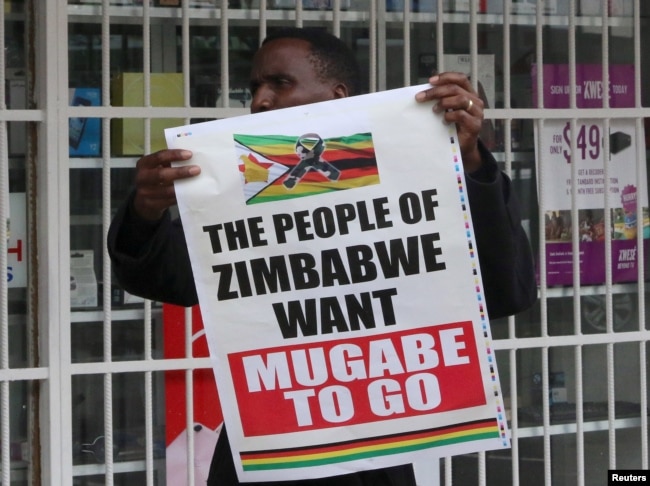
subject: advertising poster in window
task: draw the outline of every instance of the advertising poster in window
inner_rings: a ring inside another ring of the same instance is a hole
[[[182,370],[165,372],[165,396],[166,474],[167,484],[178,486],[188,486],[188,449],[191,441],[193,448],[193,486],[206,484],[212,458],[223,420],[213,372],[211,368],[202,368],[191,371],[192,383],[188,385],[186,372]],[[164,303],[163,308],[164,342],[164,351],[165,359],[178,359],[187,358],[189,349],[193,358],[208,358],[209,352],[199,306],[192,307],[189,320],[186,319],[186,308]],[[188,402],[193,403],[193,416],[190,422],[187,415]],[[191,338],[191,345],[186,347],[186,337]]]
[[[509,437],[493,350],[455,126],[446,125],[430,104],[416,104],[414,97],[423,85],[165,130],[169,147],[192,150],[192,163],[201,165],[201,175],[175,184],[225,423],[237,472],[242,481],[278,480],[325,477],[475,451],[510,447]]]
[[[27,234],[26,215],[26,193],[8,193],[6,202],[5,203],[9,216],[7,223],[7,284],[9,288],[25,288],[27,285],[27,249],[26,238]]]
[[[584,118],[576,121],[576,134],[571,133],[570,121],[566,119],[545,119],[542,133],[536,133],[537,142],[541,148],[542,160],[537,164],[540,195],[544,206],[546,250],[546,276],[548,285],[571,285],[573,281],[573,262],[572,185],[576,184],[576,199],[578,222],[580,257],[580,280],[582,285],[605,284],[605,240],[607,232],[611,235],[612,261],[612,282],[617,283],[637,281],[638,275],[638,238],[642,239],[647,261],[650,238],[650,219],[648,209],[648,195],[645,186],[646,177],[645,162],[637,168],[637,144],[645,145],[645,140],[637,140],[636,123],[634,119],[611,119],[608,133],[604,134],[604,123],[600,120]],[[634,65],[611,65],[609,73],[610,85],[607,90],[602,84],[602,65],[577,65],[576,70],[576,104],[578,108],[603,108],[603,95],[608,94],[610,108],[634,107]],[[544,65],[544,108],[569,108],[569,65]],[[607,226],[604,210],[607,197],[611,223]],[[536,65],[533,70],[533,93],[537,92]],[[604,136],[609,139],[609,154],[604,153]],[[576,153],[572,158],[571,149],[572,136],[576,141]],[[576,165],[577,178],[572,181],[572,164]]]

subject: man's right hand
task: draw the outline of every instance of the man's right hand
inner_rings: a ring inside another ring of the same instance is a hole
[[[160,219],[166,209],[176,204],[176,196],[174,186],[174,181],[195,176],[200,173],[200,167],[195,165],[183,165],[175,167],[171,166],[172,162],[185,161],[192,157],[192,152],[185,150],[173,149],[175,150],[163,150],[142,157],[137,161],[135,180],[136,192],[133,202],[133,206],[138,216],[146,220],[153,221]]]

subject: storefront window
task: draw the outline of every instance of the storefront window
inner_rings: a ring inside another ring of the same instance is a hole
[[[7,279],[0,315],[0,382],[2,439],[2,484],[171,484],[170,445],[185,426],[185,407],[195,399],[196,414],[215,401],[213,389],[198,395],[184,379],[194,375],[196,389],[212,383],[198,319],[171,332],[168,308],[126,293],[114,280],[106,252],[107,224],[132,189],[136,161],[145,153],[164,148],[163,128],[249,113],[249,67],[262,36],[280,26],[299,24],[335,32],[352,48],[361,66],[363,93],[424,83],[435,70],[458,70],[469,74],[487,109],[481,139],[509,175],[536,258],[540,298],[532,308],[514,317],[491,321],[500,378],[512,429],[513,449],[440,460],[442,481],[450,464],[454,484],[477,483],[484,464],[488,484],[603,484],[608,469],[648,469],[648,457],[643,457],[647,408],[646,358],[650,225],[647,172],[650,119],[641,117],[649,102],[650,3],[641,1],[512,1],[464,2],[411,1],[406,10],[403,1],[346,0],[328,1],[269,1],[263,11],[258,0],[152,0],[146,8],[137,0],[4,1],[4,104],[0,142],[1,193],[9,196],[2,205],[10,222],[6,239]],[[167,395],[182,374],[180,407]],[[607,71],[612,89],[603,87],[602,71]],[[580,253],[578,270],[573,268],[573,251]],[[193,458],[210,459],[199,447]],[[55,204],[62,212],[46,220]],[[59,438],[62,451],[48,451]],[[59,62],[47,62],[45,51]]]

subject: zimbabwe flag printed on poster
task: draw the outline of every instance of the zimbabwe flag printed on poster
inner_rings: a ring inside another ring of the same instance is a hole
[[[371,185],[379,184],[379,175],[371,133],[363,133],[322,139],[317,133],[308,133],[300,136],[234,134],[234,140],[247,205],[273,201],[282,200]]]

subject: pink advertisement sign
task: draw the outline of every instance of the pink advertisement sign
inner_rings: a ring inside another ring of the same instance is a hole
[[[604,89],[602,64],[577,64],[576,69],[576,108],[602,108],[604,94],[609,93],[609,107],[614,108],[630,107],[634,106],[634,68],[633,64],[611,65],[609,72],[609,89]],[[543,84],[544,108],[568,108],[570,104],[569,64],[545,64],[543,68]],[[532,71],[533,91],[533,106],[537,106],[537,65],[533,65]]]
[[[612,282],[617,283],[637,281],[638,275],[638,242],[640,237],[647,256],[650,239],[650,218],[648,208],[648,195],[645,189],[645,163],[637,164],[637,144],[645,145],[645,140],[638,140],[635,119],[611,118],[607,134],[602,119],[577,119],[574,134],[569,119],[544,120],[542,133],[535,132],[542,155],[541,163],[537,163],[540,203],[544,209],[545,227],[546,276],[548,285],[571,285],[573,281],[573,233],[578,232],[580,259],[580,280],[583,285],[605,284],[605,240],[608,233],[611,237]],[[578,108],[603,108],[603,96],[609,96],[609,106],[613,108],[630,107],[634,105],[634,67],[630,65],[610,65],[609,88],[604,88],[601,65],[577,65],[576,70],[576,103]],[[569,107],[569,65],[544,65],[544,107],[563,108]],[[577,230],[573,220],[572,201],[574,192],[578,219]],[[533,71],[533,94],[537,91],[537,67]],[[605,217],[605,206],[609,212],[609,218]],[[609,146],[609,154],[605,153],[605,146]],[[571,148],[575,139],[575,153]]]

